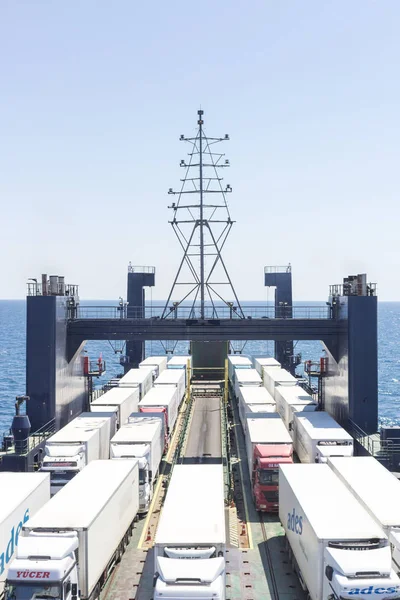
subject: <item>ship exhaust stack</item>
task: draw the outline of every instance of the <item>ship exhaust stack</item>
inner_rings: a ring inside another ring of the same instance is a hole
[[[47,274],[42,274],[42,295],[45,296],[48,294],[48,285]]]

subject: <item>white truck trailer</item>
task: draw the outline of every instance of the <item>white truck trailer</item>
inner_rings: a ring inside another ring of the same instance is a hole
[[[137,458],[139,466],[139,513],[143,514],[148,512],[153,495],[155,483],[158,477],[164,447],[163,414],[158,417],[144,415],[141,417],[136,417],[130,422],[122,426],[111,440],[110,445],[110,459],[128,459]]]
[[[239,396],[239,392],[240,388],[245,387],[262,387],[262,380],[260,376],[255,369],[251,368],[252,369],[236,369],[234,376],[234,387],[235,395],[238,400]]]
[[[353,439],[350,434],[343,429],[329,414],[323,411],[318,411],[314,412],[302,412],[294,413],[293,418],[293,438],[295,450],[301,462],[306,463],[322,463],[326,462],[328,457],[339,456],[353,456],[354,450],[354,444]]]
[[[251,360],[247,357],[242,355],[228,355],[227,360],[228,358],[228,376],[230,383],[233,388],[235,384],[234,379],[235,370],[248,369],[252,369],[253,367]]]
[[[154,382],[154,387],[156,388],[160,386],[173,386],[177,389],[177,393],[178,407],[179,407],[185,395],[186,389],[186,370],[182,369],[165,369],[160,375]]]
[[[246,413],[257,412],[263,412],[272,413],[276,412],[276,405],[275,401],[265,388],[263,386],[259,387],[245,386],[239,388],[239,400],[238,398],[239,416],[244,430],[246,425],[245,417]]]
[[[50,474],[38,473],[0,472],[0,488],[1,492],[0,511],[0,599],[4,593],[4,586],[10,562],[13,558],[19,543],[22,529],[24,525],[50,498]]]
[[[279,505],[279,515],[289,544],[294,566],[304,590],[308,592],[311,600],[346,599],[350,600],[356,596],[360,598],[400,598],[400,580],[391,567],[390,549],[386,535],[367,512],[326,464],[294,464],[281,466],[279,477],[280,496]]]
[[[20,540],[16,557],[10,565],[7,581],[7,600],[39,598],[71,600],[96,600],[114,565],[121,557],[133,528],[138,509],[138,460],[110,461],[92,461],[87,467],[44,506],[24,527],[24,536]]]
[[[311,395],[306,392],[303,388],[297,385],[291,386],[284,386],[278,385],[275,389],[276,410],[280,415],[286,426],[289,431],[292,429],[291,424],[293,420],[293,414],[296,412],[315,412],[318,406],[318,404]]]
[[[274,366],[269,367],[263,367],[263,383],[266,388],[272,397],[275,399],[275,389],[277,385],[284,386],[293,386],[297,385],[297,379],[284,369]]]
[[[222,465],[175,465],[156,533],[154,550],[155,560],[155,581],[154,600],[166,598],[170,600],[203,599],[225,600],[225,558],[226,540],[223,471]]]
[[[46,440],[45,449],[45,454],[40,471],[50,473],[51,490],[52,495],[56,494],[59,490],[93,460],[109,458],[109,448],[110,440],[117,430],[116,413],[96,413],[83,413],[77,417],[63,428]]]
[[[397,574],[400,575],[400,481],[378,461],[369,455],[360,457],[333,457],[328,459],[328,465],[382,529],[388,537],[391,543],[392,555],[392,565]]]
[[[263,367],[272,367],[277,366],[275,367],[281,368],[281,364],[274,358],[270,357],[253,357],[254,367],[262,378],[263,374]]]
[[[108,412],[110,407],[116,407],[118,412],[118,427],[126,423],[130,414],[138,410],[139,396],[139,388],[135,388],[115,387],[100,396],[91,403],[91,412]]]
[[[175,355],[171,357],[167,363],[167,369],[185,369],[186,371],[188,360],[190,366],[191,364],[192,359],[190,355]]]
[[[161,372],[167,368],[167,356],[150,356],[140,363],[138,364],[139,368],[146,368],[151,367],[153,372],[153,380],[157,378]]]
[[[165,413],[166,435],[171,436],[174,429],[178,415],[180,402],[178,390],[178,387],[174,385],[162,385],[156,384],[140,402],[137,409],[141,412],[161,412]],[[174,375],[177,372],[173,371]]]
[[[188,371],[188,362],[191,369],[192,361],[192,357],[188,355],[176,355],[171,357],[167,364],[167,370],[178,369],[176,370],[181,370],[184,372],[184,376],[185,388],[187,384],[187,377],[191,374]]]
[[[131,369],[120,379],[118,381],[118,387],[139,388],[139,399],[140,401],[151,388],[153,384],[153,370],[151,366],[150,367],[146,367]]]

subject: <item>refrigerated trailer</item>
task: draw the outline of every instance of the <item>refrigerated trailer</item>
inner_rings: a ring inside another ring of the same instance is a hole
[[[280,495],[279,514],[289,544],[294,566],[303,589],[308,592],[311,600],[318,600],[364,598],[400,598],[400,580],[391,567],[390,549],[387,537],[383,531],[326,464],[293,464],[281,466],[279,476]]]
[[[378,461],[370,456],[356,457],[330,457],[327,462],[329,466],[333,471],[371,516],[380,526],[388,537],[391,543],[392,557],[392,565],[398,575],[400,574],[400,481]]]
[[[166,436],[171,436],[174,430],[178,414],[180,402],[178,390],[178,387],[174,385],[162,385],[156,384],[140,402],[137,409],[141,412],[165,412]],[[175,372],[173,370],[174,378],[176,377]]]
[[[302,412],[294,413],[293,418],[293,438],[295,450],[301,462],[305,463],[326,462],[328,457],[333,456],[352,456],[354,451],[354,441],[350,434],[345,430],[327,413],[323,411],[315,412]]]
[[[190,355],[175,355],[171,357],[167,363],[167,369],[184,369],[186,370],[188,362],[190,367],[192,359]]]
[[[291,430],[291,426],[293,419],[293,414],[296,412],[313,412],[317,409],[318,405],[317,401],[301,387],[297,385],[292,386],[278,385],[275,389],[276,410],[280,415],[288,430]]]
[[[248,369],[252,369],[253,367],[251,360],[247,357],[242,355],[228,355],[227,359],[228,361],[228,377],[231,385],[233,388],[235,384],[234,379],[235,370]]]
[[[101,461],[93,461],[26,523],[23,530],[24,537],[20,539],[16,557],[10,566],[7,581],[7,600],[22,598],[53,598],[67,600],[96,600],[115,563],[121,558],[132,532],[138,509],[138,460]]]
[[[249,412],[269,412],[273,413],[276,412],[276,405],[275,401],[265,388],[266,387],[250,386],[239,387],[239,396],[238,401],[239,415],[243,428],[245,428],[245,415]],[[257,409],[261,406],[260,410]]]
[[[132,417],[130,422],[122,426],[111,440],[110,445],[110,459],[128,459],[137,458],[139,463],[139,513],[147,513],[149,509],[158,475],[164,448],[164,439],[163,416],[148,416],[145,414],[139,417]]]
[[[135,387],[139,389],[139,399],[140,401],[151,388],[153,384],[153,370],[151,366],[147,367],[130,369],[122,378],[118,380],[118,387]]]
[[[103,394],[93,401],[91,403],[91,412],[107,412],[106,407],[112,406],[117,408],[118,422],[118,427],[126,423],[130,414],[137,411],[139,400],[139,388],[135,388],[115,387]]]
[[[253,499],[257,510],[265,512],[278,512],[278,471],[281,464],[293,462],[293,445],[292,440],[278,413],[263,414],[252,414],[246,413],[245,440],[248,465],[251,482]]]
[[[0,488],[1,492],[0,509],[0,599],[4,593],[4,584],[7,576],[8,568],[20,541],[22,528],[50,498],[50,475],[45,473],[0,472]]]
[[[177,391],[178,408],[181,403],[185,395],[186,389],[186,370],[182,369],[165,369],[160,375],[154,382],[154,387],[157,388],[163,386],[171,386],[175,387]]]
[[[274,358],[270,357],[253,357],[254,367],[262,378],[263,375],[263,367],[277,367],[281,368],[281,364]]]
[[[235,395],[238,400],[239,397],[239,392],[240,388],[245,387],[262,387],[262,381],[260,376],[255,369],[251,368],[252,369],[236,369],[233,379],[234,383],[234,387]]]
[[[52,496],[88,465],[92,460],[109,458],[109,448],[110,440],[117,430],[117,417],[115,412],[109,413],[86,412],[81,414],[52,436],[46,440],[45,449],[45,454],[40,471],[50,473],[51,492]]]
[[[187,378],[192,375],[190,369],[188,372],[188,365],[191,370],[192,362],[192,357],[187,355],[181,356],[177,355],[171,357],[167,364],[167,371],[174,370],[181,370],[184,374],[184,383],[185,389],[187,384]]]
[[[297,385],[297,379],[287,371],[283,369],[276,366],[272,366],[270,367],[263,367],[263,384],[266,388],[272,397],[275,399],[275,389],[277,385],[284,386],[293,386]]]
[[[175,466],[156,533],[154,550],[155,562],[155,579],[154,600],[166,598],[170,600],[201,599],[225,600],[225,560],[226,540],[223,465],[199,464]]]
[[[153,372],[153,379],[156,379],[162,371],[166,369],[167,365],[167,356],[150,356],[140,363],[139,364],[139,368],[146,368],[151,367]]]

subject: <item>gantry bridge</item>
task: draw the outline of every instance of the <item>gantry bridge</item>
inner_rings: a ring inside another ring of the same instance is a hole
[[[348,321],[335,318],[329,306],[285,306],[280,309],[273,306],[242,306],[240,315],[228,307],[219,307],[217,316],[214,307],[205,308],[204,319],[191,307],[180,306],[175,311],[171,310],[167,317],[161,317],[164,306],[132,307],[125,306],[78,306],[69,311],[67,326],[70,356],[74,354],[83,342],[90,340],[130,340],[140,342],[151,340],[229,341],[234,340],[321,340],[333,351],[337,337],[346,332]]]

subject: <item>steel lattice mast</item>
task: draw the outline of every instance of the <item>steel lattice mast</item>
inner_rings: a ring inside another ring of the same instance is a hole
[[[195,137],[187,138],[182,134],[179,139],[192,145],[188,163],[182,159],[179,166],[185,169],[185,175],[181,182],[181,190],[176,192],[171,187],[168,193],[177,196],[177,202],[172,203],[173,217],[171,224],[184,253],[164,309],[162,317],[167,317],[184,301],[191,302],[190,317],[206,318],[207,301],[211,303],[211,317],[218,317],[218,307],[215,302],[221,302],[230,309],[230,313],[237,317],[243,318],[243,313],[221,253],[233,224],[225,195],[233,191],[229,183],[224,189],[222,184],[223,178],[219,176],[219,169],[229,167],[229,162],[223,153],[213,152],[213,145],[230,139],[228,135],[220,138],[207,137],[204,131],[203,111],[198,109],[198,131]],[[170,305],[171,300],[178,290],[180,285],[179,300]],[[205,202],[207,194],[214,194],[215,201]],[[189,199],[188,194],[194,194],[198,199],[198,203]],[[220,286],[225,286],[225,293],[217,291]],[[229,300],[225,299],[229,293]]]

